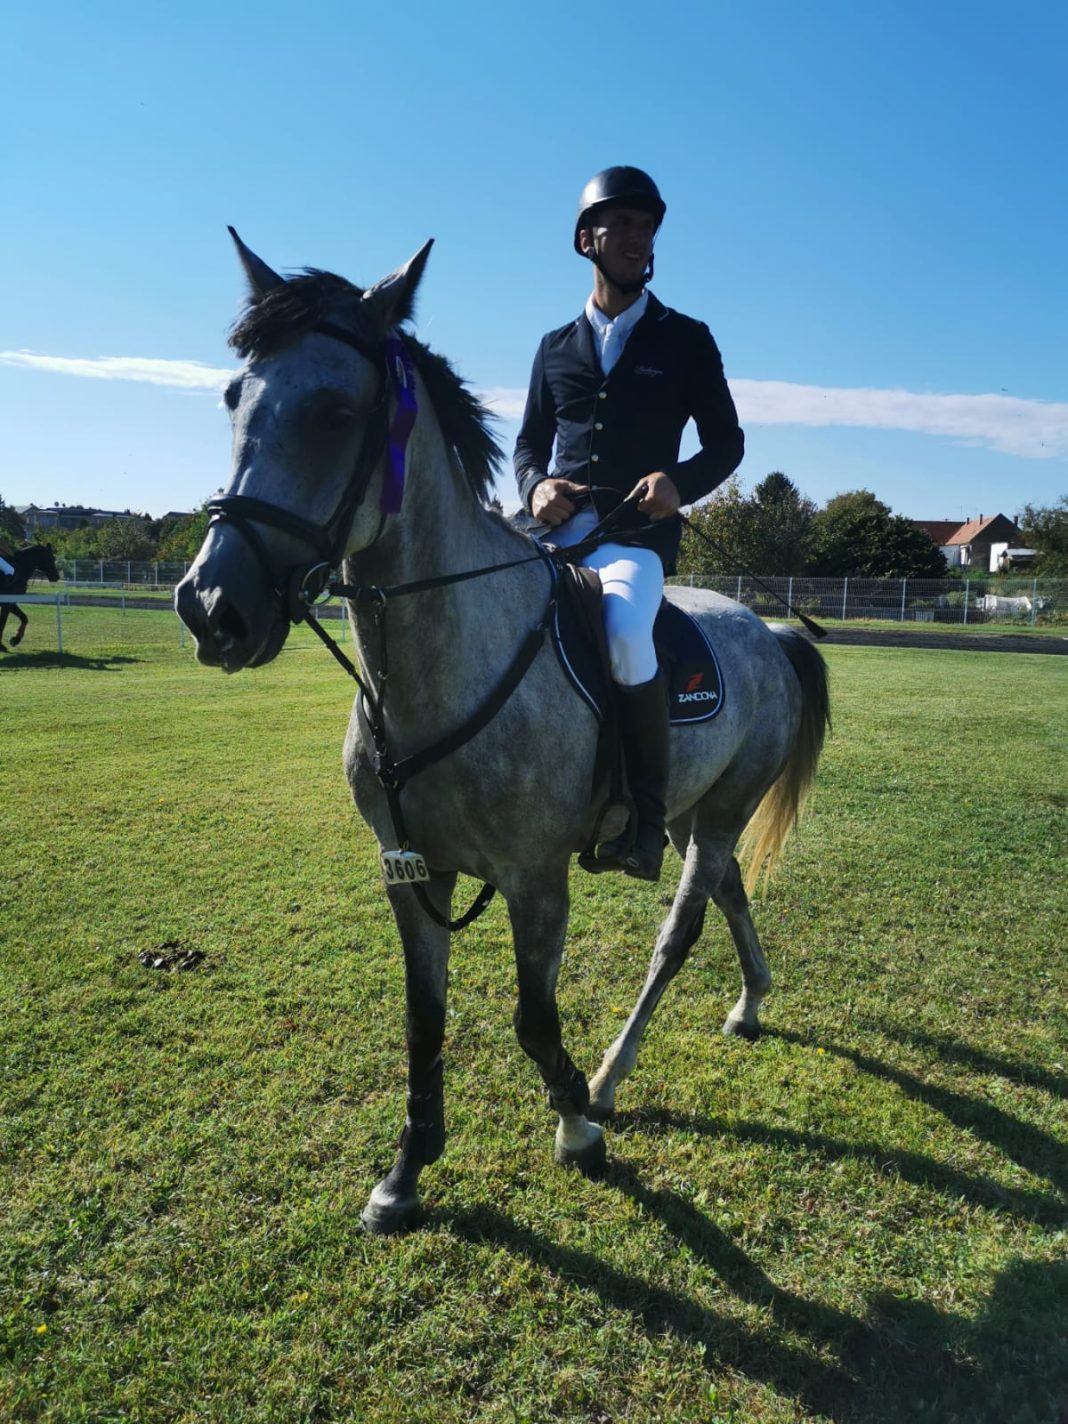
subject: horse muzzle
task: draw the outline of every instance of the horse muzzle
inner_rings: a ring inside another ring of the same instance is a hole
[[[256,560],[234,529],[211,528],[194,564],[175,590],[175,609],[195,640],[197,661],[231,673],[265,664],[277,656],[285,642],[290,627]]]

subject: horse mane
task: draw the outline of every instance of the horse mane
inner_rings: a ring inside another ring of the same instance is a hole
[[[230,331],[229,344],[243,359],[273,356],[321,322],[331,321],[345,326],[370,343],[376,341],[359,306],[364,291],[342,277],[310,267],[263,294],[251,298]],[[406,330],[399,332],[425,385],[447,445],[481,503],[488,504],[493,495],[494,479],[505,456],[492,427],[496,419],[446,358],[436,353]]]

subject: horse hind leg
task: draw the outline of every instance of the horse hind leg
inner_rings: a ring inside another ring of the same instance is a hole
[[[26,616],[18,605],[11,605],[11,612],[19,621],[19,626],[18,631],[11,637],[11,647],[16,647],[22,642],[26,629],[28,620]]]
[[[707,903],[721,872],[709,851],[690,837],[692,816],[688,815],[669,826],[672,842],[680,851],[685,845],[685,866],[670,913],[661,927],[642,991],[626,1024],[607,1052],[591,1084],[590,1115],[603,1120],[614,1112],[616,1089],[633,1069],[643,1036],[666,988],[681,968],[702,931]]]
[[[743,985],[741,995],[723,1023],[722,1033],[752,1040],[757,1038],[761,1031],[758,1013],[761,1004],[770,989],[772,981],[752,919],[738,861],[732,856],[714,896],[715,902],[726,918],[742,969]]]

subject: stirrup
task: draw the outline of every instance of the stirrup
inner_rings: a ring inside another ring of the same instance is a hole
[[[667,840],[661,828],[639,825],[635,834],[623,836],[602,844],[597,849],[597,862],[602,870],[619,870],[633,878],[649,882],[659,881],[663,862],[663,850]],[[656,845],[651,844],[655,836]]]

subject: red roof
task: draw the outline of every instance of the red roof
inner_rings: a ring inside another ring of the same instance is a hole
[[[936,546],[947,546],[951,542],[951,538],[961,526],[959,521],[954,520],[946,521],[912,520],[913,524],[927,534]]]
[[[947,541],[947,545],[967,545],[977,541],[984,532],[989,536],[994,534],[993,526],[1000,525],[998,532],[1004,533],[1010,538],[1019,538],[1019,530],[1015,523],[999,513],[991,517],[970,521],[960,526],[952,537]]]

